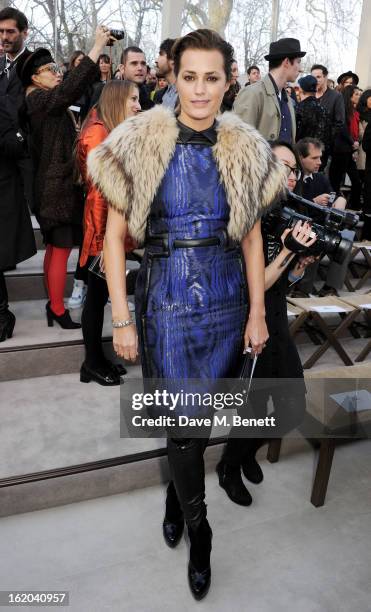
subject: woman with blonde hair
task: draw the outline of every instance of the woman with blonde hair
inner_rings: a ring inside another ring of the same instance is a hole
[[[97,104],[90,112],[82,127],[77,143],[76,149],[78,166],[86,188],[86,195],[84,213],[84,236],[80,259],[80,266],[90,265],[94,257],[102,252],[106,225],[108,205],[106,201],[99,191],[87,177],[86,162],[89,152],[101,143],[114,128],[128,118],[138,113],[141,109],[139,102],[139,90],[135,83],[128,81],[121,81],[111,80],[104,88]],[[86,357],[81,369],[80,378],[81,382],[89,382],[93,380],[102,385],[108,386],[120,384],[120,374],[125,373],[123,369],[119,370],[105,359],[102,346],[102,332],[104,316],[104,308],[108,299],[108,289],[104,279],[89,271],[88,276],[88,287],[82,315],[82,327],[84,342],[86,350]],[[130,243],[126,240],[126,249],[130,251]]]

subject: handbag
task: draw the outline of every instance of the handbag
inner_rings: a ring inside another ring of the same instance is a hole
[[[91,272],[95,274],[104,280],[106,280],[103,263],[103,252],[102,252],[96,256],[93,260],[88,269]]]

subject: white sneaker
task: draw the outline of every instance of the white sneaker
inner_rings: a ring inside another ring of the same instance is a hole
[[[71,296],[68,301],[68,307],[71,309],[76,309],[81,307],[84,303],[87,291],[87,286],[83,281],[74,279],[73,290]]]

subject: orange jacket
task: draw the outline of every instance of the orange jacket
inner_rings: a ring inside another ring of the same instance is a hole
[[[102,121],[98,118],[96,110],[94,109],[90,112],[90,117],[79,136],[77,144],[77,159],[82,178],[85,184],[86,190],[86,194],[83,225],[84,229],[84,236],[80,259],[80,265],[85,266],[88,256],[96,256],[102,251],[107,219],[108,207],[107,202],[98,190],[87,176],[87,172],[86,163],[89,152],[97,146],[107,137],[108,133]],[[127,236],[125,243],[125,251],[129,251],[136,247],[131,237]]]

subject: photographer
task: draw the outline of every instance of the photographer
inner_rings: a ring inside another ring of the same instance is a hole
[[[291,234],[295,241],[306,248],[310,247],[316,240],[309,224],[298,222],[293,229],[285,229],[281,237],[282,246],[277,254],[277,241],[273,240],[262,218],[262,230],[266,265],[265,272],[265,299],[266,319],[269,335],[265,348],[257,361],[254,375],[255,379],[297,379],[294,389],[284,393],[278,389],[265,388],[251,391],[249,398],[256,418],[265,418],[269,399],[272,395],[275,416],[278,423],[281,436],[299,425],[302,421],[305,409],[305,387],[302,367],[296,346],[290,335],[288,325],[286,295],[288,282],[295,283],[301,278],[307,265],[314,261],[313,257],[295,255],[285,243],[287,237]],[[263,473],[255,458],[256,451],[269,440],[265,438],[248,438],[230,436],[221,460],[217,467],[220,487],[224,488],[229,498],[237,504],[247,506],[251,504],[252,499],[241,478],[241,467],[246,478],[257,485],[263,480]],[[277,141],[270,145],[277,157],[287,168],[287,186],[289,191],[293,191],[300,176],[300,165],[292,147],[286,143]]]
[[[73,246],[81,244],[83,203],[81,187],[74,183],[73,147],[77,132],[77,126],[69,107],[76,102],[86,89],[97,78],[98,68],[96,63],[100,54],[110,38],[109,28],[97,27],[95,43],[91,51],[70,74],[63,82],[59,70],[48,50],[40,48],[26,58],[24,62],[17,64],[18,74],[26,90],[27,126],[30,133],[30,150],[34,166],[34,187],[36,206],[36,215],[47,247],[45,252],[44,265],[45,282],[50,300],[46,306],[48,325],[52,327],[54,320],[64,329],[73,329],[81,326],[73,321],[64,306],[64,296],[68,259]]]

